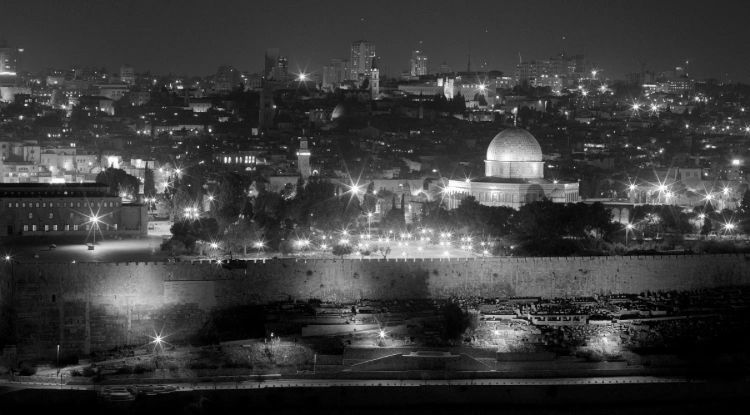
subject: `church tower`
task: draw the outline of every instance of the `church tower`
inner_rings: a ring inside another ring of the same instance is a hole
[[[379,70],[377,67],[376,58],[373,58],[371,71],[370,78],[370,83],[371,97],[373,100],[377,98],[379,94]]]
[[[308,146],[308,142],[306,138],[300,138],[299,149],[297,152],[298,162],[298,166],[299,172],[303,179],[307,180],[311,174],[311,169],[310,160],[311,152]]]

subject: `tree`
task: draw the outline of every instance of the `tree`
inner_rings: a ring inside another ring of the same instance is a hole
[[[248,248],[258,241],[263,241],[263,230],[255,223],[247,219],[242,219],[238,223],[229,225],[224,236],[226,242],[230,249],[242,249],[243,255],[247,255]]]
[[[346,227],[357,220],[362,213],[362,208],[358,197],[349,193],[339,194],[337,187],[328,180],[311,177],[305,187],[299,190],[295,197],[286,203],[287,217],[300,225],[314,227],[327,230],[338,230]]]
[[[176,240],[182,242],[188,249],[192,249],[198,240],[208,241],[216,238],[219,229],[217,221],[213,218],[202,218],[195,220],[182,220],[174,223],[170,230],[172,234],[172,240]]]
[[[109,188],[109,192],[112,194],[119,194],[123,192],[132,196],[136,196],[138,194],[140,181],[135,177],[128,174],[123,170],[110,167],[98,174],[96,178],[96,182],[106,184]]]
[[[465,99],[460,92],[454,96],[450,103],[451,113],[462,113],[466,111],[466,103]]]
[[[711,217],[705,216],[703,220],[703,224],[701,227],[701,232],[700,230],[701,235],[708,235],[712,230],[712,222],[710,218]]]
[[[396,208],[396,201],[395,194],[392,198],[392,206],[391,208],[382,219],[380,223],[380,227],[391,230],[396,229],[402,229],[406,227],[405,221],[404,212],[403,208]],[[402,200],[401,205],[403,207],[404,201],[402,195]]]
[[[343,258],[344,255],[348,255],[352,253],[352,249],[350,245],[342,244],[335,244],[332,249],[332,253],[337,256],[339,256]]]
[[[750,189],[749,189],[744,192],[743,197],[741,201],[739,209],[741,213],[745,216],[750,216]]]
[[[153,170],[149,169],[150,168],[145,168],[144,175],[144,194],[148,197],[153,197],[156,193],[156,188],[155,186]]]
[[[221,175],[218,180],[219,184],[216,192],[213,196],[214,200],[212,208],[212,215],[219,221],[220,225],[224,228],[238,221],[240,215],[244,211],[247,200],[247,194],[246,189],[248,184],[246,178],[236,173],[230,172]]]

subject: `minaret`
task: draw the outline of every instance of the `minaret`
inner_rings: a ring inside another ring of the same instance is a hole
[[[372,65],[370,79],[370,83],[371,97],[374,101],[378,97],[379,93],[379,70],[377,67],[377,58],[373,57],[372,61]]]

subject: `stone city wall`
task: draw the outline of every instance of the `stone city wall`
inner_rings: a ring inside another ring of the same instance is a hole
[[[12,327],[20,356],[53,357],[58,343],[64,353],[83,354],[124,345],[146,344],[156,332],[163,330],[176,339],[188,339],[206,324],[211,310],[291,299],[350,302],[362,299],[446,298],[453,296],[507,297],[515,296],[563,297],[665,290],[688,290],[750,284],[750,255],[687,255],[682,256],[519,258],[404,260],[378,260],[288,259],[251,263],[240,269],[225,269],[215,264],[115,263],[18,264],[1,266],[2,280],[3,323]]]

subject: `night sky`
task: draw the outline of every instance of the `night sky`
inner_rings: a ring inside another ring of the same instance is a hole
[[[349,0],[345,1],[171,0],[0,0],[0,38],[25,49],[21,69],[35,71],[49,67],[94,66],[117,70],[122,63],[130,63],[138,71],[200,75],[213,74],[220,63],[255,72],[262,69],[264,49],[277,46],[289,58],[291,70],[319,71],[331,58],[347,58],[350,42],[363,38],[376,42],[378,55],[382,57],[381,70],[392,76],[408,69],[410,50],[420,47],[429,55],[431,71],[445,61],[455,70],[466,70],[469,47],[472,55],[472,69],[487,61],[487,67],[511,73],[521,54],[524,60],[542,59],[564,50],[571,54],[582,53],[608,77],[617,78],[642,66],[655,71],[667,70],[689,59],[691,76],[750,82],[750,1],[550,1],[423,1]]]

